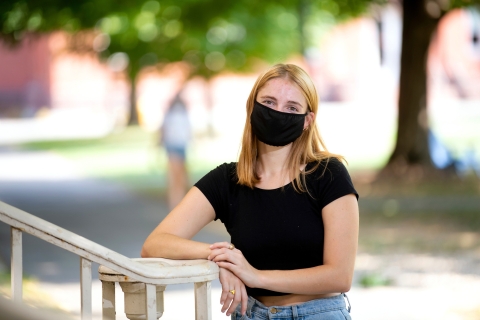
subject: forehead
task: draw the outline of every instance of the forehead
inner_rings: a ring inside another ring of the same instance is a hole
[[[278,100],[288,100],[295,101],[299,103],[303,106],[307,106],[307,102],[305,97],[302,91],[298,85],[291,80],[287,78],[274,78],[267,81],[263,87],[257,92],[257,97],[260,97],[266,95],[276,98]]]

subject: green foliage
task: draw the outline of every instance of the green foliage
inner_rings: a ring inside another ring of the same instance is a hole
[[[393,284],[392,280],[381,275],[377,273],[369,273],[362,276],[359,281],[359,284],[363,287],[367,288],[379,286],[389,286]]]
[[[192,73],[209,77],[225,69],[239,71],[249,70],[259,60],[271,63],[283,61],[293,54],[303,54],[306,47],[318,44],[318,39],[325,30],[336,22],[362,13],[373,3],[383,3],[385,0],[330,0],[318,1],[296,0],[263,1],[243,0],[232,2],[216,0],[185,0],[181,2],[170,0],[149,0],[142,2],[122,0],[75,1],[63,0],[3,0],[0,5],[0,37],[12,44],[21,41],[27,33],[48,32],[54,30],[65,30],[71,33],[90,29],[96,31],[96,37],[92,46],[103,58],[112,58],[112,54],[122,52],[128,55],[130,76],[133,80],[140,69],[148,65],[185,60],[192,68]]]
[[[480,0],[453,0],[449,1],[439,1],[440,7],[441,5],[442,10],[447,11],[455,8],[459,8],[471,6],[478,5],[480,4]]]
[[[3,0],[0,4],[0,38],[11,44],[19,43],[26,34],[64,30],[73,33],[83,30],[92,30],[97,34],[91,46],[101,57],[113,59],[115,53],[122,52],[129,63],[130,78],[134,79],[139,70],[146,66],[185,60],[192,68],[192,73],[209,77],[224,70],[248,71],[260,60],[271,64],[282,61],[295,54],[304,54],[310,48],[318,45],[323,35],[334,24],[354,16],[363,14],[373,7],[384,4],[387,0],[325,0],[321,1],[295,0],[262,1],[242,0],[232,2],[217,0],[184,0],[180,2],[171,0],[150,0],[138,2],[123,0],[78,0]],[[450,1],[429,1],[431,11],[446,12],[454,8],[478,4],[480,0],[454,0]]]

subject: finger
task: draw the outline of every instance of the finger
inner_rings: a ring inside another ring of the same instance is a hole
[[[236,271],[238,271],[238,267],[235,265],[231,263],[227,262],[219,261],[221,262],[216,262],[217,266],[224,268],[228,270],[234,274],[238,277],[238,274],[237,276]]]
[[[245,286],[243,285],[240,291],[241,297],[241,314],[244,315],[245,315],[247,309],[248,303],[248,297]]]
[[[236,256],[230,253],[226,252],[215,256],[215,257],[210,260],[216,262],[220,261],[231,262],[229,263],[237,264],[239,260]]]
[[[241,302],[242,296],[238,290],[237,291],[234,296],[233,300],[228,310],[227,311],[226,315],[228,316],[232,314],[235,310],[239,303]]]
[[[220,302],[222,306],[221,311],[222,313],[227,309],[230,304],[232,299],[232,298],[228,296],[231,295],[229,292],[230,289],[235,287],[235,283],[231,283],[231,281],[226,279],[227,280],[225,280],[221,282],[222,288],[222,292],[220,300]]]
[[[229,242],[219,242],[212,244],[210,247],[210,249],[223,248],[229,248],[230,244]]]
[[[232,257],[235,256],[239,258],[244,258],[242,253],[239,249],[235,249],[231,250],[226,248],[218,248],[220,249],[216,249],[212,250],[209,256],[209,257],[213,259],[213,256],[216,256],[220,254],[227,254]]]
[[[212,257],[211,261],[217,262],[221,261],[225,261],[232,262],[231,256],[225,253],[221,253],[223,254],[216,255],[213,259]]]
[[[233,273],[234,273],[232,269],[235,265],[229,262],[221,261],[217,261],[216,263],[218,267],[224,268]]]
[[[226,311],[228,309],[232,302],[234,298],[234,296],[231,292],[227,291],[227,296],[221,310],[222,313]]]
[[[222,313],[226,311],[229,307],[231,304],[234,297],[233,296],[229,291],[224,291],[223,293],[222,291],[222,296],[224,293],[225,297],[225,298],[222,304],[221,311]]]
[[[225,302],[227,298],[228,291],[224,290],[223,289],[221,295],[220,300],[220,304],[222,304],[222,306]]]
[[[228,294],[229,288],[228,290],[229,286],[227,283],[222,283],[222,291],[220,299],[220,304],[224,304]]]
[[[211,257],[213,255],[218,256],[220,254],[232,253],[231,252],[233,251],[224,248],[220,248],[218,249],[214,249],[210,254]]]
[[[222,245],[226,242],[217,242],[210,245],[210,247],[211,249],[216,248],[224,247],[224,245]]]
[[[213,261],[213,259],[217,256],[221,254],[228,254],[229,249],[221,248],[220,249],[216,249],[212,250],[210,254],[207,258],[209,260]]]
[[[211,249],[209,257],[211,258],[213,256],[219,255],[219,254],[227,252],[228,249],[224,248],[213,248],[215,249]]]

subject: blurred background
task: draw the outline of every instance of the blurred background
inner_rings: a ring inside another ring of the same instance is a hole
[[[3,0],[0,4],[0,200],[67,229],[129,257],[138,257],[145,238],[198,179],[221,163],[237,161],[245,116],[245,102],[257,76],[274,63],[298,63],[313,78],[321,99],[317,123],[329,150],[347,157],[348,168],[360,195],[361,228],[353,289],[349,292],[353,319],[480,319],[480,119],[480,3],[473,0],[294,0],[261,1],[241,0],[232,3],[216,0],[148,1]],[[24,234],[25,301],[35,307],[78,315],[80,302],[78,257]],[[193,319],[193,290],[188,285],[168,286],[163,319]],[[0,227],[0,295],[10,296],[10,227],[2,223]],[[222,225],[214,221],[195,238],[207,242],[230,240]],[[94,316],[101,317],[101,288],[94,268]],[[220,290],[218,281],[213,284],[214,319],[227,319],[216,308]],[[117,305],[117,316],[124,315]]]

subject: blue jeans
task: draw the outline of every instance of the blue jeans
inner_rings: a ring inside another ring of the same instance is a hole
[[[347,310],[343,294],[341,294],[333,297],[312,300],[301,304],[290,306],[267,307],[257,300],[249,296],[246,314],[243,317],[240,312],[241,308],[240,304],[231,316],[231,320],[318,320],[351,320],[351,316]]]

